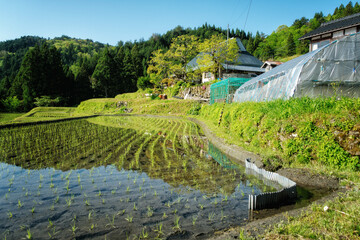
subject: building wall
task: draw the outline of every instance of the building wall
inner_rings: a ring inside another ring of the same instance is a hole
[[[353,27],[343,29],[328,33],[325,33],[320,36],[313,37],[311,40],[311,42],[309,47],[309,51],[313,51],[327,44],[342,38],[345,36],[355,33],[360,31],[360,25],[358,26],[351,26]]]

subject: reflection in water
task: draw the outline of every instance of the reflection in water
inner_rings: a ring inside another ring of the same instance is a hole
[[[122,238],[137,237],[147,233],[150,238],[171,236],[180,230],[188,232],[189,236],[211,233],[216,230],[242,223],[247,217],[247,195],[251,193],[260,193],[265,187],[252,178],[247,179],[242,168],[225,168],[216,162],[207,158],[204,153],[204,142],[197,126],[191,122],[184,120],[171,120],[160,118],[118,117],[96,118],[89,121],[82,120],[5,129],[0,130],[0,178],[0,234],[4,237],[15,239],[24,238],[29,229],[34,237],[47,238],[51,235],[57,238],[68,239],[73,237],[88,238],[103,236]]]

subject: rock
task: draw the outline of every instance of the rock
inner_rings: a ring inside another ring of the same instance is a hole
[[[125,101],[120,101],[116,103],[116,106],[117,108],[126,107],[128,106],[128,103]]]

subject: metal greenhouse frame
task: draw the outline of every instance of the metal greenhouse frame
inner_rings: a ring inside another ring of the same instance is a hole
[[[231,103],[233,99],[233,96],[236,90],[245,83],[251,79],[249,78],[229,78],[216,83],[215,83],[210,86],[210,104],[212,104],[216,102],[222,102]]]

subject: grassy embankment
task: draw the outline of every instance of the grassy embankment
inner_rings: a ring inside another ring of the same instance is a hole
[[[0,113],[0,124],[2,124],[10,122],[14,120],[14,119],[19,117],[23,115],[25,113]]]
[[[141,94],[120,94],[114,99],[92,99],[81,103],[77,109],[70,111],[75,115],[98,114],[110,114],[123,113],[125,108],[132,109],[133,114],[145,114],[189,116],[196,117],[205,122],[214,133],[223,138],[230,144],[235,144],[261,155],[267,168],[273,170],[286,167],[311,169],[315,173],[338,177],[342,186],[347,186],[349,191],[324,205],[313,204],[311,210],[296,218],[289,217],[287,223],[280,223],[268,232],[265,237],[273,239],[304,238],[329,239],[360,239],[360,195],[359,191],[360,183],[359,164],[360,144],[360,99],[338,99],[292,99],[288,101],[279,100],[270,102],[233,104],[228,105],[218,104],[210,106],[205,104],[201,105],[194,101],[174,100],[152,100],[143,98]],[[218,124],[220,113],[224,106],[224,112],[220,127]],[[116,102],[126,102],[127,106],[116,107]],[[323,211],[326,204],[330,209]]]

